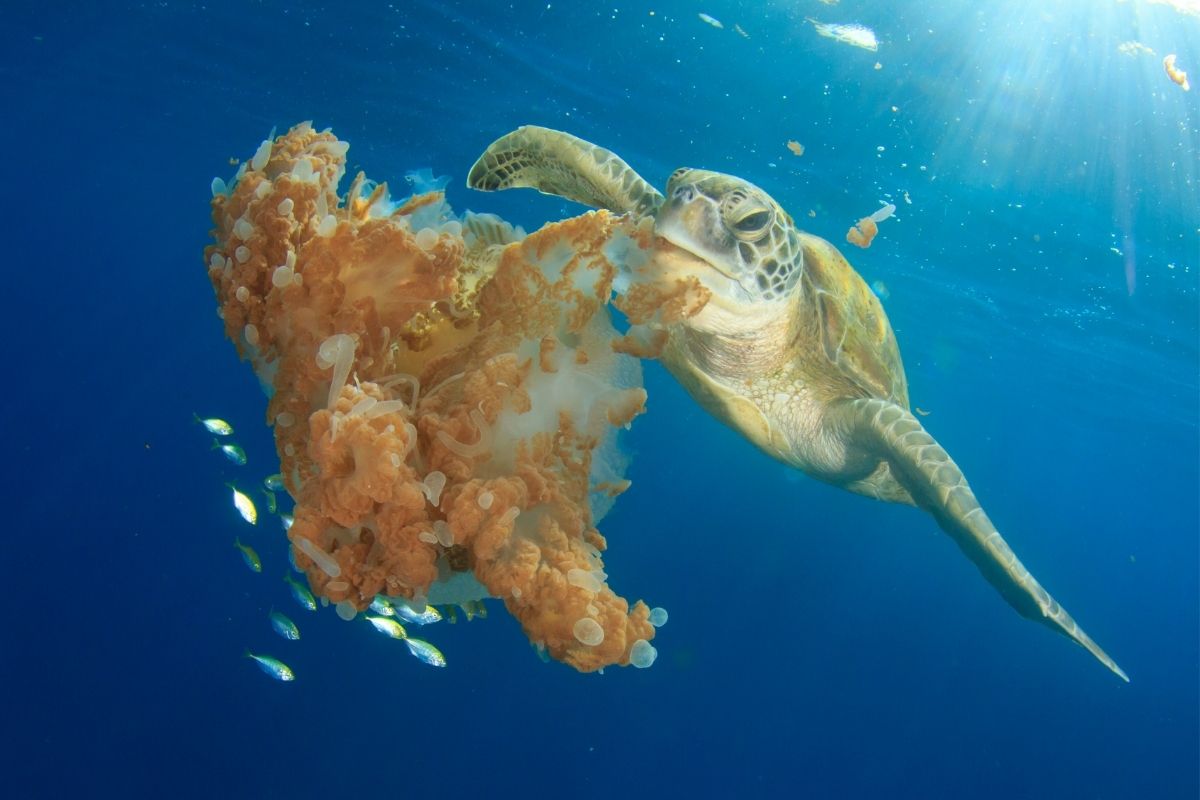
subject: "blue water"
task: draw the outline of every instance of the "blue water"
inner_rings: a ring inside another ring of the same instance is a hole
[[[764,797],[1195,798],[1198,787],[1198,414],[1200,237],[1200,91],[1182,92],[1161,69],[1167,52],[1200,83],[1200,16],[1143,1],[882,2],[435,3],[284,3],[6,4],[0,14],[6,369],[3,400],[8,508],[0,655],[0,771],[6,796],[271,797]],[[381,179],[421,166],[452,176],[450,203],[536,227],[580,208],[526,191],[482,196],[462,186],[466,170],[487,143],[521,123],[552,125],[614,149],[656,185],[682,164],[735,173],[764,187],[811,232],[840,243],[850,223],[890,199],[898,208],[869,250],[846,253],[867,281],[884,281],[915,404],[1024,561],[1132,677],[1126,686],[1072,643],[1014,614],[925,514],[856,497],[787,471],[704,414],[658,364],[646,365],[649,408],[630,434],[632,488],[604,522],[613,587],[671,611],[654,668],[585,675],[540,661],[498,603],[485,620],[429,629],[450,665],[434,671],[371,631],[295,607],[281,582],[286,542],[269,519],[253,534],[266,570],[250,574],[230,544],[242,532],[222,483],[275,471],[260,387],[223,335],[200,254],[209,234],[209,183],[271,131],[309,118],[351,142],[350,163]],[[251,461],[244,469],[225,462],[190,418],[193,410],[230,419]],[[807,18],[872,26],[881,41],[875,53],[817,36]],[[286,658],[299,680],[274,683],[240,656],[247,646]],[[272,605],[298,620],[304,639],[285,643],[266,624]],[[1155,52],[1125,55],[1116,46],[1135,38]]]

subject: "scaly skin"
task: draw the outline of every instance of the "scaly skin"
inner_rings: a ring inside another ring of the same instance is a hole
[[[527,187],[612,211],[653,218],[655,241],[649,253],[656,278],[665,282],[694,277],[713,293],[701,312],[669,326],[662,360],[698,403],[770,455],[821,480],[886,501],[914,504],[928,512],[1018,612],[1076,641],[1123,680],[1129,678],[1028,572],[985,514],[958,467],[909,411],[906,381],[894,334],[879,302],[833,244],[797,230],[790,216],[762,190],[733,176],[693,169],[675,170],[662,196],[613,153],[562,132],[527,125],[495,141],[472,167],[467,185],[484,190]]]

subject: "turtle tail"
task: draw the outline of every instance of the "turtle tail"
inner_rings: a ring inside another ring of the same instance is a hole
[[[663,196],[635,172],[627,163],[611,152],[564,132],[535,126],[524,126],[492,142],[469,171],[467,187],[485,191],[513,188],[533,188],[543,193],[562,197],[595,208],[602,208],[618,213],[632,212],[641,215],[652,213],[663,203]]]
[[[871,449],[888,462],[893,475],[911,495],[916,504],[929,512],[989,581],[1020,614],[1044,624],[1078,643],[1119,677],[1128,682],[1128,676],[1083,630],[1026,569],[986,515],[957,465],[911,413],[892,402],[876,399],[850,400],[839,410],[856,440]]]

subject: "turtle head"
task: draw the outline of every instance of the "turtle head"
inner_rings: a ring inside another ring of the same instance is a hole
[[[803,250],[792,219],[770,196],[756,186],[736,177],[710,171],[682,168],[672,174],[667,184],[665,199],[655,215],[654,233],[671,246],[665,250],[678,250],[674,259],[668,253],[663,260],[697,275],[714,293],[714,299],[726,308],[781,301],[790,296],[803,266]]]

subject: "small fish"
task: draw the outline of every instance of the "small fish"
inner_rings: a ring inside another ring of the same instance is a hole
[[[458,620],[457,610],[454,606],[450,605],[448,606],[444,606],[444,611],[438,609],[446,621],[451,624],[456,624]]]
[[[239,539],[235,539],[235,546],[241,553],[246,564],[253,572],[260,573],[262,569],[261,561],[258,555],[251,546],[242,544]]]
[[[435,607],[427,605],[420,611],[407,601],[401,599],[393,603],[396,614],[405,621],[413,624],[424,625],[438,622],[442,620],[442,615]]]
[[[222,444],[215,440],[211,449],[219,449],[229,461],[239,466],[243,466],[247,463],[247,459],[244,450],[239,446],[235,444]]]
[[[387,597],[380,595],[376,595],[369,607],[371,611],[378,615],[386,617],[393,617],[396,613],[395,609]]]
[[[916,413],[921,416],[927,416],[932,413],[919,407],[913,407]]]
[[[273,629],[282,637],[289,640],[300,640],[300,635],[299,630],[293,621],[279,611],[272,610],[269,615],[270,622]]]
[[[266,477],[263,482],[266,489],[273,492],[277,492],[284,489],[284,483],[281,474],[277,473]]]
[[[263,489],[263,493],[266,499],[266,504],[268,512],[274,514],[278,511],[277,501],[274,493]]]
[[[414,656],[427,665],[438,667],[446,667],[446,660],[442,653],[435,647],[431,644],[419,639],[405,638],[405,642],[413,656]]]
[[[195,421],[203,425],[207,431],[215,435],[224,436],[232,435],[233,429],[231,425],[222,419],[216,418],[212,418],[200,419],[197,414],[193,414]]]
[[[390,617],[368,615],[365,618],[377,631],[391,638],[398,639],[407,639],[407,633],[403,626]]]
[[[316,600],[308,588],[298,582],[289,575],[285,574],[284,580],[289,586],[293,597],[299,605],[310,611],[317,611],[317,606]]]
[[[742,37],[746,39],[750,38],[748,33],[738,24],[734,23],[734,30]]]
[[[723,29],[724,25],[717,19],[705,13],[699,13],[698,15],[699,19],[715,28]]]
[[[295,676],[292,670],[284,663],[272,657],[256,655],[247,650],[244,653],[245,657],[253,659],[262,671],[277,680],[286,682],[295,681]]]
[[[231,484],[226,484],[232,490],[234,506],[245,521],[253,525],[257,523],[257,511],[251,499]]]

